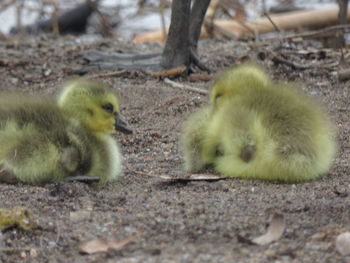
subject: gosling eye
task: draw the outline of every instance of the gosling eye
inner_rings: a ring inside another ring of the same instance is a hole
[[[113,113],[114,109],[113,105],[111,103],[107,103],[107,104],[102,105],[102,107],[105,111],[109,113]]]

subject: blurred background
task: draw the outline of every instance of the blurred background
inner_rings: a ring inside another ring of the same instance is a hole
[[[171,0],[102,0],[98,1],[50,0],[0,0],[0,34],[5,35],[10,33],[12,28],[12,33],[28,31],[32,34],[36,34],[37,30],[27,30],[26,26],[31,25],[37,25],[40,21],[51,20],[61,14],[78,6],[91,2],[97,6],[97,11],[88,16],[87,22],[86,33],[94,35],[105,36],[111,36],[125,39],[127,40],[132,39],[139,34],[149,31],[165,28],[169,25],[171,10]],[[239,21],[243,21],[255,19],[263,16],[264,12],[271,14],[297,10],[318,9],[333,7],[337,7],[337,1],[325,0],[311,0],[307,1],[293,0],[212,0],[211,7],[207,12],[212,12],[215,18],[220,18],[235,19]]]

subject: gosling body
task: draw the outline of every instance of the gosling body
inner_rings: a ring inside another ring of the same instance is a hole
[[[221,75],[215,83],[211,92],[210,114],[205,125],[200,126],[203,138],[200,147],[201,151],[198,157],[204,164],[201,168],[211,164],[217,172],[229,176],[241,178],[251,178],[287,182],[300,182],[315,179],[328,172],[334,158],[336,146],[331,125],[326,114],[319,104],[305,94],[293,87],[272,82],[262,70],[252,65],[245,65],[228,71]],[[187,124],[197,126],[195,120],[190,118]],[[189,171],[198,172],[197,167],[190,167]],[[184,144],[184,153],[188,152],[189,148]]]

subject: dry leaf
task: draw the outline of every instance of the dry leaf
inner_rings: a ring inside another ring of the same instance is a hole
[[[120,249],[132,241],[136,237],[134,236],[132,237],[130,237],[126,239],[118,241],[114,240],[108,242],[110,248],[116,250]]]
[[[281,213],[275,212],[272,216],[269,226],[266,233],[258,237],[253,239],[253,243],[260,245],[265,245],[277,240],[281,238],[285,229],[285,222],[284,215]]]
[[[93,254],[99,252],[105,252],[107,251],[109,247],[108,244],[108,240],[104,239],[94,239],[96,240],[92,240],[80,243],[79,247],[79,251],[85,253],[89,254]]]
[[[100,252],[105,252],[111,249],[117,250],[120,249],[135,239],[136,236],[133,236],[126,239],[118,241],[119,240],[110,240],[102,238],[100,239],[96,239],[80,243],[79,246],[79,251],[83,253],[90,254],[92,254]]]
[[[337,236],[336,241],[336,248],[339,253],[343,256],[346,256],[350,255],[350,232],[345,232]]]
[[[192,174],[188,177],[173,177],[166,175],[160,175],[159,178],[166,180],[168,180],[173,182],[177,182],[196,181],[215,181],[228,179],[230,177],[214,175],[210,174]]]

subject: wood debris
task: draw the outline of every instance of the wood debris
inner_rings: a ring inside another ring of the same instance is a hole
[[[260,34],[276,31],[276,27],[280,30],[288,30],[304,28],[322,28],[331,25],[335,25],[338,21],[338,7],[332,7],[332,8],[312,10],[300,10],[291,12],[269,15],[269,17],[264,17],[251,21],[244,21],[246,22],[230,19],[217,19],[213,20],[213,28],[219,28],[221,32],[227,32],[225,35],[237,38],[245,38],[251,36],[254,31]],[[164,39],[162,30],[156,30],[158,31],[147,32],[139,35],[134,38],[134,42],[140,42],[161,41]],[[204,26],[201,33],[201,38],[206,38],[211,36],[210,32],[208,32]],[[348,11],[348,22],[350,19],[350,8]],[[270,22],[273,21],[273,24]]]
[[[270,220],[269,226],[266,233],[260,236],[253,239],[252,242],[258,245],[266,245],[276,241],[281,238],[284,232],[285,228],[285,219],[283,214],[279,212],[275,212],[272,216]]]
[[[204,95],[208,95],[208,91],[206,90],[193,87],[192,87],[188,85],[183,84],[172,81],[170,79],[166,78],[165,77],[164,82],[174,88],[177,88],[194,92]]]
[[[183,74],[186,70],[186,66],[183,65],[175,68],[172,68],[167,70],[156,72],[150,72],[150,75],[157,77],[172,77],[177,76]]]
[[[215,175],[211,174],[191,174],[190,176],[186,177],[174,177],[167,175],[165,175],[155,176],[164,180],[165,180],[173,182],[181,182],[200,181],[216,181],[229,179],[231,177]]]

